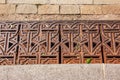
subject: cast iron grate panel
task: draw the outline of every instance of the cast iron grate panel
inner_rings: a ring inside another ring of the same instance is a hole
[[[79,64],[86,63],[87,59],[91,59],[91,63],[115,63],[119,64],[120,62],[120,21],[94,21],[90,20],[92,21],[38,21],[34,21],[14,22],[16,21],[8,22],[0,22],[0,65],[9,65],[22,64],[20,65],[29,64]]]

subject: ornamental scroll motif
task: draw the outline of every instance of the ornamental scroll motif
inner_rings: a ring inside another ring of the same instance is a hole
[[[38,21],[40,22],[32,21],[16,22],[12,21],[14,22],[0,22],[0,65],[9,65],[22,64],[20,65],[29,64],[77,64],[86,63],[87,59],[91,59],[91,63],[120,63],[120,21]]]

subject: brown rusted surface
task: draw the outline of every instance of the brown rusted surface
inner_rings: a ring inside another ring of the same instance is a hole
[[[0,63],[1,65],[5,65],[22,64],[20,65],[27,64],[76,64],[87,63],[87,59],[91,59],[91,63],[120,63],[120,21],[44,21],[38,22],[34,21],[28,22],[27,21],[23,22],[16,22],[12,21],[14,22],[0,22]]]

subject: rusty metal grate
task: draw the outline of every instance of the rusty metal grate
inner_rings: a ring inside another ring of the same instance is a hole
[[[38,22],[32,21],[34,22],[29,22],[25,21],[27,22],[0,22],[0,65],[4,65],[21,64],[21,65],[26,64],[72,64],[76,63],[77,64],[86,63],[86,60],[90,58],[91,59],[91,63],[120,63],[120,21],[44,21]]]

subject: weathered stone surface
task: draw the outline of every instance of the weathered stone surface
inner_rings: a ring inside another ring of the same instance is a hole
[[[38,14],[59,14],[59,5],[40,5],[38,8]]]
[[[17,80],[15,79],[20,80],[103,80],[103,76],[102,65],[97,64],[91,65],[93,64],[84,64],[86,65],[82,64],[83,65],[75,64],[68,64],[70,65],[64,64],[66,65],[62,64],[58,64],[54,65],[27,65],[11,66],[6,66],[7,69],[6,70],[7,74],[3,73],[5,77],[6,75],[8,79],[11,80]]]
[[[13,66],[15,65],[7,66],[0,66],[0,72],[1,70],[0,76],[0,80],[120,80],[120,75],[119,77],[120,71],[120,65],[118,64],[56,64],[54,65],[51,64],[47,65],[17,65]]]
[[[50,2],[48,3],[53,4],[92,4],[93,0],[50,0]]]
[[[0,14],[10,14],[15,13],[15,9],[16,5],[4,4],[0,4]]]
[[[24,4],[22,5],[18,5],[16,9],[16,13],[21,13],[26,14],[33,13],[37,13],[37,6],[36,5],[32,5]]]
[[[7,79],[8,73],[7,75],[8,70],[7,67],[3,66],[0,66],[0,80],[9,80]]]
[[[34,14],[0,14],[0,20],[3,21],[8,20],[13,21],[11,20],[16,21],[14,20],[19,21],[35,21],[33,20],[37,21],[46,20],[44,21],[49,20],[120,20],[120,15],[109,14],[105,15],[73,15],[75,14],[71,15],[72,14],[68,15],[53,15],[55,14],[48,15],[50,14],[46,15]]]
[[[22,3],[26,3],[30,4],[28,3],[33,4],[93,4],[94,1],[94,4],[116,4],[120,3],[120,0],[7,0],[8,3],[17,3],[18,4]],[[6,1],[5,0],[1,0],[2,3]]]
[[[77,14],[77,15],[81,13],[83,16],[88,14],[89,16],[94,15],[105,15],[103,14],[107,15],[111,14],[115,15],[119,15],[120,13],[120,0],[6,0],[6,1],[8,4],[6,5],[11,4],[16,4],[18,5],[16,11],[16,13],[28,14],[31,13],[37,14],[37,10],[38,10],[38,14],[38,15],[41,14],[53,14],[55,15],[60,13],[60,15],[63,14],[67,16],[69,14],[73,15]],[[10,8],[8,11],[7,9],[9,8],[1,8],[0,14],[10,14],[15,12],[15,8],[12,8],[12,11],[11,8],[9,7]],[[5,1],[5,0],[0,0],[0,3],[5,3]],[[99,5],[101,4],[111,4],[109,5]],[[34,5],[35,4],[41,4],[43,5]],[[38,6],[38,9],[37,9],[37,6]],[[91,5],[88,5],[89,4]],[[94,4],[96,5],[93,5]]]
[[[111,65],[112,64],[106,64],[105,67],[105,77],[106,79],[104,80],[120,80],[120,74],[119,76],[120,72],[120,65],[119,64],[115,64]]]
[[[5,0],[0,0],[0,3],[5,3]]]
[[[78,19],[83,20],[120,20],[120,15],[108,14],[106,15],[80,15],[82,16]]]
[[[80,10],[81,10],[81,14],[102,14],[102,12],[101,5],[81,5]]]
[[[120,5],[104,5],[103,4],[102,9],[103,14],[120,14]]]
[[[24,3],[29,4],[46,4],[50,1],[46,0],[7,0],[7,3],[13,3],[20,4]]]
[[[120,4],[120,0],[94,0],[94,4]]]
[[[80,10],[78,5],[61,5],[60,8],[60,14],[80,14]]]

